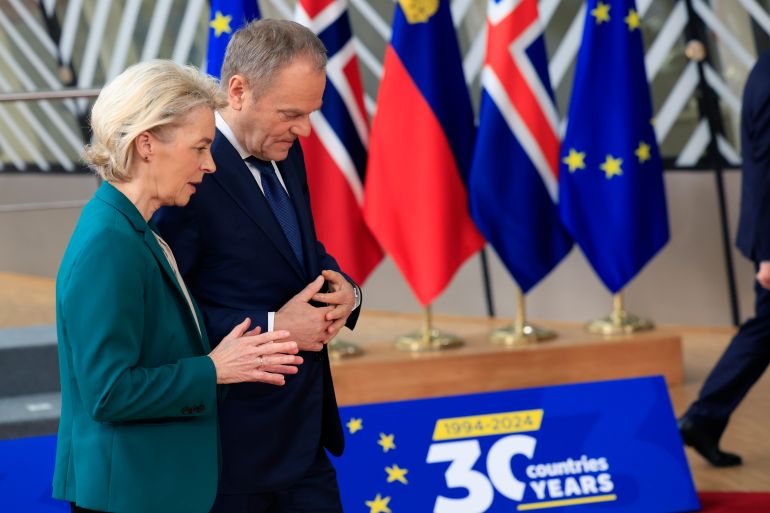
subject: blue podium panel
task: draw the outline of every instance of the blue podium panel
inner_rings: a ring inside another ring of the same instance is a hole
[[[348,407],[340,408],[346,434],[346,453],[334,460],[346,513],[487,513],[527,511],[590,513],[667,513],[697,511],[699,504],[663,377],[653,377]]]
[[[12,440],[0,441],[0,510],[4,513],[62,513],[70,511],[70,504],[52,499],[52,479],[56,446],[56,436],[47,436]]]

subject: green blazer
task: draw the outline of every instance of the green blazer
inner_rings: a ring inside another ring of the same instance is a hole
[[[219,465],[216,374],[200,312],[200,333],[174,274],[150,228],[133,204],[110,184],[104,183],[85,207],[65,253],[57,276],[56,295],[58,348],[61,377],[62,402],[52,496],[91,509],[120,513],[179,513],[208,512],[215,498]]]

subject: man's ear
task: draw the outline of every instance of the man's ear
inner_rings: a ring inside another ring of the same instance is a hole
[[[227,90],[228,101],[229,105],[233,110],[240,111],[243,107],[245,96],[248,92],[248,86],[244,76],[235,74],[229,80]]]

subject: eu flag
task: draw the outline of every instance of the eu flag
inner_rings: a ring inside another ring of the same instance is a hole
[[[209,35],[207,55],[207,73],[215,77],[220,77],[221,69],[226,48],[232,36],[237,29],[251,21],[260,17],[259,7],[256,0],[211,0],[211,13],[209,25]]]
[[[653,129],[651,101],[645,69],[640,20],[633,0],[588,0],[585,27],[576,67],[566,133],[562,143],[560,167],[560,211],[564,223],[605,285],[614,293],[620,291],[668,241],[669,234],[661,160]]]

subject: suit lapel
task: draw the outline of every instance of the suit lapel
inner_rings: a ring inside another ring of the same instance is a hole
[[[196,331],[199,331],[201,344],[206,353],[211,351],[202,316],[191,296],[191,303],[187,299],[175,273],[153,233],[152,229],[144,231],[144,241],[167,276],[173,283],[178,293],[182,298],[185,305],[189,306],[185,309],[189,312],[188,316],[196,327]],[[197,317],[197,321],[189,307],[190,303],[191,304]]]
[[[185,304],[187,302],[180,284],[177,279],[176,275],[152,231],[148,229],[144,233],[144,241],[167,276],[171,280],[179,294],[185,299]]]
[[[212,152],[218,171],[209,177],[218,183],[231,197],[237,206],[260,228],[282,256],[304,282],[306,278],[306,274],[293,252],[285,235],[264,196],[251,173],[235,149],[218,129],[212,147]],[[290,196],[294,196],[293,190],[289,189]],[[301,211],[297,210],[298,217]]]
[[[186,305],[188,304],[187,300],[177,279],[176,275],[159,245],[150,227],[133,204],[120,192],[108,183],[104,182],[97,193],[100,198],[124,215],[140,235],[153,254],[160,267],[170,280]],[[199,339],[202,347],[207,352],[211,351],[205,331],[202,317],[196,307],[196,315],[198,315],[198,324],[189,308],[186,307],[188,320],[196,326],[195,331],[199,331],[200,335]]]
[[[202,314],[197,305],[196,301],[193,298],[192,304],[199,323],[201,334],[201,338],[203,347],[206,354],[210,353],[212,349],[205,326],[204,318]]]

